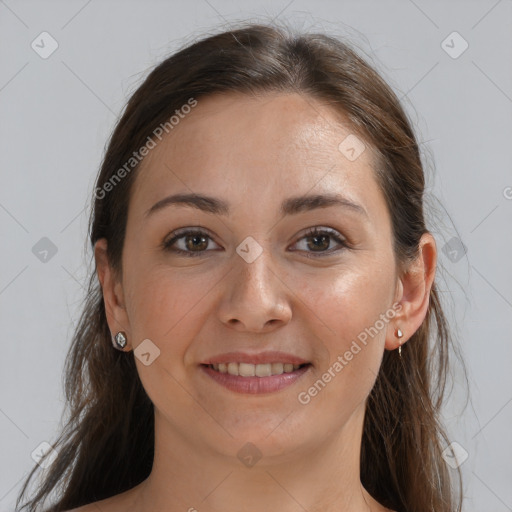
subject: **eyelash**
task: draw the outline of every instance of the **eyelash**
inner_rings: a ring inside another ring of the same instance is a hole
[[[207,232],[197,229],[187,229],[184,231],[178,230],[172,233],[170,239],[165,241],[161,244],[163,250],[173,252],[188,257],[195,257],[202,256],[206,251],[186,251],[172,247],[172,246],[176,241],[189,235],[197,235],[204,236],[211,240],[212,239]],[[297,242],[303,239],[323,235],[328,235],[338,243],[340,244],[341,248],[322,252],[316,254],[313,252],[309,252],[305,257],[312,258],[319,258],[328,256],[345,249],[349,247],[346,241],[335,231],[329,228],[319,229],[315,227],[307,231]]]

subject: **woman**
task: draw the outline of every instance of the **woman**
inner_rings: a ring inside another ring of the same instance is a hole
[[[253,24],[208,37],[179,51],[154,69],[130,100],[111,138],[96,185],[90,233],[96,264],[85,307],[68,356],[66,389],[72,417],[54,447],[58,454],[36,496],[22,507],[32,511],[54,491],[59,497],[47,512],[222,510],[424,511],[449,512],[461,509],[441,453],[448,442],[438,421],[448,361],[449,333],[435,287],[436,243],[425,225],[423,211],[424,176],[415,135],[395,95],[374,70],[342,42],[322,34],[295,34],[284,28]]]

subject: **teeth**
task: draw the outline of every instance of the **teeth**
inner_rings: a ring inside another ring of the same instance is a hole
[[[301,365],[294,365],[290,363],[282,363],[278,362],[274,363],[256,364],[229,362],[231,363],[222,363],[209,365],[214,368],[213,369],[222,373],[227,373],[231,375],[247,377],[255,376],[264,377],[275,375],[279,375],[283,373],[289,373],[298,369]]]
[[[283,373],[284,371],[284,367],[283,363],[272,363],[271,366],[271,373],[275,375],[278,375]]]
[[[239,363],[238,366],[238,375],[245,377],[255,376],[256,366],[251,364],[243,363]]]

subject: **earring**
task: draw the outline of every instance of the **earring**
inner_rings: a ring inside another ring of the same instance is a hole
[[[115,335],[114,339],[115,343],[114,347],[118,349],[119,350],[123,350],[127,343],[126,332],[125,334],[122,330]]]
[[[403,333],[400,328],[398,328],[396,334],[396,335],[400,340],[403,336]],[[399,355],[401,358],[401,341],[399,341],[399,347],[398,349]]]

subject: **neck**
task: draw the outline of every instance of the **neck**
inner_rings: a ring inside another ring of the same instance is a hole
[[[360,484],[359,459],[364,411],[362,406],[353,415],[342,430],[315,442],[310,446],[297,448],[291,453],[268,456],[269,451],[251,467],[243,465],[238,457],[220,454],[212,449],[201,449],[171,428],[164,418],[155,413],[155,458],[150,476],[134,490],[137,510],[141,512],[159,512],[221,510],[228,512],[250,509],[255,510],[280,510],[280,512],[313,511],[332,512],[342,510],[353,512],[373,512],[387,510],[375,501]],[[236,441],[235,453],[245,443]],[[265,447],[270,446],[268,438]]]

